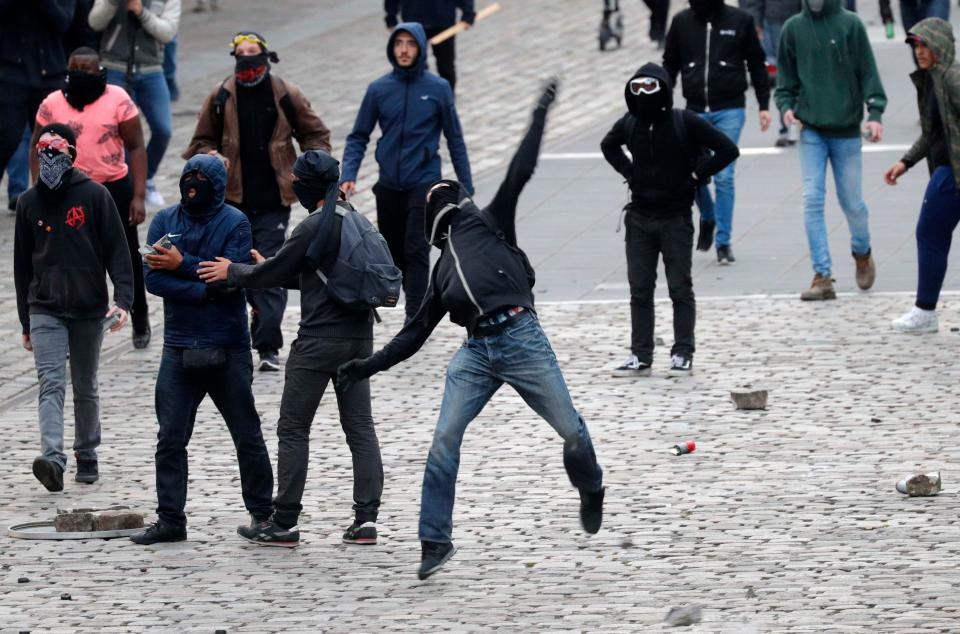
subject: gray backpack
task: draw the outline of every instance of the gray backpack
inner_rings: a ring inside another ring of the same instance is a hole
[[[339,242],[334,261],[325,263],[315,271],[325,284],[330,295],[336,302],[353,309],[375,309],[379,307],[393,307],[397,304],[402,282],[402,273],[394,263],[386,241],[369,220],[348,203],[341,203],[334,209],[339,219]]]

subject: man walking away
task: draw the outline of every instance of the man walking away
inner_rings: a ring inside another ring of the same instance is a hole
[[[394,70],[369,85],[344,152],[341,188],[347,196],[355,192],[357,175],[372,131],[378,123],[382,132],[376,151],[380,177],[373,190],[376,197],[378,226],[389,246],[394,262],[402,271],[407,321],[415,315],[427,288],[429,273],[429,246],[422,233],[426,187],[441,178],[440,133],[444,133],[457,177],[470,194],[473,190],[470,166],[452,91],[446,82],[426,71],[427,43],[423,27],[417,23],[400,23],[389,37],[386,54]]]
[[[17,208],[14,248],[14,279],[24,349],[33,352],[39,381],[39,419],[42,455],[34,460],[33,473],[48,491],[62,491],[65,466],[63,412],[68,354],[74,402],[76,482],[92,483],[100,479],[96,451],[101,439],[98,381],[99,356],[105,323],[115,333],[125,325],[133,293],[133,277],[123,227],[109,192],[73,166],[77,155],[77,140],[68,125],[50,124],[41,129],[36,147],[40,163],[39,182],[20,197]],[[113,284],[113,306],[108,309],[108,291],[103,272],[107,271]]]
[[[789,19],[782,30],[778,54],[778,80],[775,97],[786,124],[802,123],[800,150],[805,228],[815,275],[810,288],[801,293],[801,299],[807,301],[836,299],[824,210],[826,167],[832,165],[838,198],[851,234],[851,248],[856,267],[856,284],[865,291],[873,286],[876,276],[870,241],[868,210],[861,193],[862,169],[860,128],[865,104],[869,114],[863,133],[873,142],[880,142],[883,130],[881,120],[887,101],[865,28],[857,16],[841,7],[840,0],[803,0],[802,13]]]
[[[921,135],[900,161],[889,168],[885,175],[886,182],[892,186],[909,169],[925,157],[931,177],[925,192],[916,229],[919,272],[915,305],[905,314],[891,323],[894,330],[907,333],[925,333],[938,331],[937,304],[946,272],[953,233],[960,219],[960,119],[956,105],[960,103],[960,63],[956,61],[953,29],[949,23],[939,18],[928,18],[915,25],[908,34],[906,42],[912,46],[918,69],[910,75],[917,89],[921,123]]]
[[[383,485],[383,466],[371,411],[369,382],[364,380],[348,392],[341,390],[336,377],[336,367],[350,360],[369,356],[373,351],[372,310],[354,309],[336,303],[317,271],[338,255],[340,244],[338,206],[351,210],[350,204],[337,202],[340,171],[336,160],[324,151],[310,150],[299,158],[293,168],[295,191],[310,215],[300,223],[275,256],[253,265],[231,262],[225,258],[201,263],[200,277],[209,283],[228,281],[231,286],[250,287],[274,286],[290,282],[301,291],[301,322],[288,362],[277,430],[279,440],[278,487],[272,519],[237,530],[247,540],[266,546],[295,546],[299,544],[298,520],[307,474],[310,428],[328,383],[333,380],[341,421],[353,459],[355,521],[342,536],[345,543],[367,545],[377,543],[376,523]]]
[[[403,22],[417,22],[423,26],[428,40],[457,23],[457,9],[460,9],[460,21],[467,30],[472,26],[476,16],[473,0],[384,0],[385,18],[388,29],[394,29],[398,23],[397,14],[401,14]],[[452,91],[455,92],[456,85],[455,44],[456,37],[454,36],[441,43],[432,46],[437,66],[437,74],[449,83]]]
[[[771,123],[769,108],[770,89],[765,57],[752,17],[745,11],[726,5],[723,0],[691,0],[691,8],[675,15],[668,34],[662,63],[672,85],[681,74],[683,92],[688,108],[696,112],[737,144],[745,121],[745,94],[748,85],[745,67],[749,69],[759,108],[760,129],[765,132]],[[730,245],[735,197],[734,178],[735,161],[715,175],[716,206],[708,186],[701,187],[697,198],[701,212],[700,238],[696,248],[709,251],[713,222],[716,227],[716,252],[719,265],[734,263],[735,258]]]
[[[626,253],[631,299],[631,356],[614,371],[614,376],[650,377],[654,347],[654,296],[658,261],[662,255],[673,311],[674,342],[671,352],[670,376],[692,375],[695,338],[696,307],[691,274],[693,241],[692,207],[696,190],[702,183],[734,161],[739,154],[737,147],[726,135],[692,112],[672,109],[672,89],[667,71],[655,64],[649,63],[641,67],[626,84],[625,95],[628,112],[616,122],[600,143],[605,159],[628,181],[631,191],[631,201],[626,216]],[[623,147],[630,149],[632,160],[625,155]]]
[[[156,254],[146,256],[146,284],[149,292],[164,298],[164,344],[155,392],[155,405],[159,425],[155,458],[158,521],[129,539],[141,545],[185,540],[188,473],[187,447],[192,434],[198,407],[209,394],[229,429],[238,459],[243,501],[255,524],[270,517],[273,475],[252,390],[252,365],[245,302],[242,292],[222,284],[205,284],[198,276],[199,263],[221,256],[237,261],[248,260],[251,248],[250,226],[242,212],[224,203],[227,171],[221,158],[200,154],[185,163],[180,181],[181,203],[160,211],[151,222],[147,243],[154,245],[165,236],[173,243],[171,247],[155,246]]]
[[[226,158],[230,167],[226,195],[227,202],[245,213],[252,227],[254,248],[266,257],[273,257],[284,242],[290,219],[291,205],[297,200],[292,184],[291,169],[297,156],[293,141],[297,140],[302,151],[314,149],[330,150],[330,133],[300,89],[271,72],[271,63],[279,63],[279,56],[269,49],[265,40],[256,32],[244,31],[234,36],[232,43],[235,66],[234,73],[213,89],[203,105],[191,143],[183,156],[187,158],[200,153],[220,154]],[[259,353],[259,371],[278,371],[280,367],[279,352],[283,346],[281,326],[287,300],[287,291],[283,288],[256,288],[246,292],[252,311],[251,330],[253,347]]]
[[[144,114],[152,135],[147,146],[147,183],[146,204],[155,208],[164,206],[164,198],[157,189],[154,180],[170,140],[172,132],[171,98],[163,70],[165,44],[173,40],[178,31],[181,9],[181,0],[151,0],[146,4],[141,0],[95,0],[89,15],[89,24],[96,32],[103,32],[100,50],[109,83],[119,86],[128,92]]]
[[[558,90],[557,80],[551,80],[538,101],[528,130],[492,203],[480,210],[461,183],[443,180],[430,186],[424,231],[430,243],[441,249],[427,296],[416,315],[383,349],[367,359],[347,362],[337,371],[342,390],[416,354],[448,311],[453,322],[467,328],[467,340],[450,362],[437,426],[427,460],[422,490],[419,533],[423,552],[417,577],[424,580],[442,567],[457,551],[452,542],[452,520],[461,444],[466,428],[503,384],[511,385],[537,413],[547,421],[564,440],[563,458],[568,477],[580,496],[580,518],[585,531],[594,535],[601,527],[604,494],[602,475],[585,422],[575,409],[556,358],[536,315],[533,295],[534,271],[517,243],[515,219],[518,196],[534,172],[548,111]]]
[[[131,316],[134,346],[140,350],[150,343],[151,333],[139,246],[138,226],[145,220],[145,197],[147,161],[138,109],[127,93],[120,87],[107,84],[105,70],[100,64],[99,56],[93,49],[82,47],[72,53],[69,60],[66,87],[48,95],[38,110],[36,122],[40,126],[55,122],[65,123],[76,132],[78,155],[75,165],[93,180],[105,186],[110,193],[122,221],[134,276],[134,298]]]

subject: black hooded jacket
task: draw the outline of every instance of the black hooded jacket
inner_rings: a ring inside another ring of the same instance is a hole
[[[546,119],[546,109],[538,107],[534,112],[532,123],[511,162],[506,176],[492,202],[481,211],[461,186],[459,210],[451,217],[448,237],[443,241],[441,254],[433,269],[428,290],[423,303],[414,317],[387,345],[368,360],[370,373],[383,371],[413,355],[423,344],[448,311],[451,321],[465,327],[471,336],[482,317],[491,315],[506,307],[520,306],[534,310],[534,272],[526,256],[517,245],[515,221],[516,209],[520,193],[534,173]]]
[[[679,74],[682,80],[682,91],[688,108],[699,112],[745,107],[745,91],[748,87],[745,66],[749,71],[760,110],[769,109],[770,91],[765,54],[757,34],[754,19],[745,11],[724,4],[723,0],[693,0],[694,8],[683,10],[674,17],[667,35],[664,50],[663,65],[674,85]]]
[[[629,183],[632,195],[632,210],[645,216],[664,217],[690,213],[697,185],[720,171],[739,156],[737,146],[725,135],[693,112],[685,110],[680,113],[685,124],[688,146],[684,147],[674,125],[671,85],[665,69],[649,62],[639,69],[631,79],[639,77],[653,77],[659,80],[662,86],[659,92],[642,98],[658,101],[659,110],[654,116],[644,113],[638,100],[630,91],[628,82],[625,88],[625,97],[629,112],[616,122],[601,142],[601,149],[606,159]],[[698,148],[707,148],[713,153],[696,164]],[[629,149],[632,159],[623,152],[624,145]]]

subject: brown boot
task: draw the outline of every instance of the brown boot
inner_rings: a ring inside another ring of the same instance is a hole
[[[836,294],[833,285],[833,280],[818,273],[814,277],[810,288],[801,293],[801,300],[806,301],[810,301],[831,300],[836,299]]]
[[[871,251],[864,255],[853,254],[856,264],[856,280],[860,289],[865,290],[871,288],[875,281],[876,273]]]

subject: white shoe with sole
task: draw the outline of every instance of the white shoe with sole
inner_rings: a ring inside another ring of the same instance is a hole
[[[891,326],[896,332],[917,334],[920,333],[936,333],[938,330],[938,318],[935,310],[925,310],[914,306],[907,313],[891,322]]]

